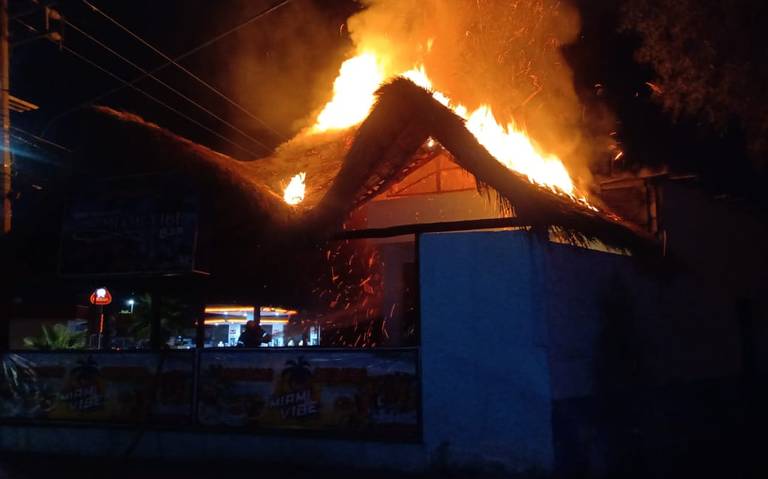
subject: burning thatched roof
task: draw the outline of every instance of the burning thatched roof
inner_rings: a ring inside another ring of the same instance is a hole
[[[481,190],[498,192],[498,199],[505,210],[514,207],[515,214],[521,223],[533,226],[557,226],[568,232],[577,240],[580,235],[599,238],[611,244],[622,247],[646,245],[648,240],[642,231],[605,210],[597,211],[531,182],[526,178],[502,165],[484,148],[464,125],[464,120],[433,98],[429,92],[405,79],[399,78],[381,87],[375,107],[358,129],[337,174],[322,198],[314,200],[306,222],[314,227],[336,229],[349,212],[379,194],[429,158],[415,155],[428,138],[433,138],[452,154],[457,163],[476,177]]]
[[[358,130],[340,171],[332,185],[316,208],[309,213],[314,223],[329,224],[382,191],[405,174],[407,168],[413,164],[413,155],[430,136],[450,152],[458,164],[475,176],[481,189],[492,188],[504,206],[514,207],[515,215],[521,222],[533,226],[557,226],[576,235],[596,237],[618,246],[638,246],[647,242],[644,233],[636,227],[605,211],[600,212],[532,183],[526,178],[502,165],[485,149],[465,126],[464,120],[433,98],[429,92],[405,79],[400,78],[380,87],[377,104]]]
[[[114,177],[150,174],[173,174],[195,186],[198,190],[206,193],[212,192],[222,198],[236,200],[229,204],[243,214],[277,223],[288,221],[294,211],[283,202],[281,196],[273,191],[256,175],[249,171],[247,164],[181,137],[153,123],[148,122],[136,115],[103,107],[95,107],[99,117],[90,123],[88,139],[79,146],[78,166],[82,169],[83,176]]]
[[[364,122],[355,130],[300,136],[283,145],[270,157],[250,162],[241,162],[191,142],[135,116],[101,107],[97,110],[108,118],[100,126],[101,154],[96,146],[96,157],[108,154],[112,159],[109,166],[110,174],[121,175],[152,171],[172,171],[190,178],[204,190],[213,191],[221,204],[217,211],[227,217],[223,210],[237,209],[237,220],[229,213],[230,223],[247,224],[260,231],[300,231],[301,235],[335,233],[350,212],[403,177],[429,157],[417,154],[427,139],[432,137],[451,153],[457,163],[476,177],[483,190],[497,192],[502,205],[513,206],[517,219],[530,226],[558,226],[577,235],[597,238],[621,247],[642,245],[649,243],[640,230],[609,214],[598,212],[534,184],[496,161],[466,128],[463,119],[432,98],[430,93],[405,79],[399,78],[381,87],[376,105]],[[306,200],[297,208],[288,207],[279,195],[285,180],[300,171],[305,171],[310,181]],[[125,145],[116,150],[114,144]]]

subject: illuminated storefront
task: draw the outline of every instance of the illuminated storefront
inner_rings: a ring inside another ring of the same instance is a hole
[[[272,339],[260,346],[267,347],[318,346],[320,342],[319,324],[311,325],[302,320],[297,311],[276,307],[269,307],[263,306],[258,309],[261,328]],[[244,346],[239,340],[246,327],[246,323],[254,320],[255,306],[217,305],[205,307],[205,334],[204,347],[231,347]]]

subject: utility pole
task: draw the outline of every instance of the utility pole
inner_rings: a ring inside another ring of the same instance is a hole
[[[12,217],[11,206],[11,176],[12,170],[10,144],[10,82],[8,10],[8,0],[0,0],[0,105],[2,117],[2,173],[2,184],[0,191],[2,198],[2,234],[7,235],[11,230],[11,221]]]

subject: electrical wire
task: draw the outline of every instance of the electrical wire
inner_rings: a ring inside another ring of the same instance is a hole
[[[168,64],[172,65],[192,78],[212,92],[245,114],[265,128],[280,137],[283,135],[274,129],[265,122],[246,109],[216,88],[205,81],[193,72],[186,68],[157,48],[132,31],[92,3],[86,0],[81,1],[94,12],[100,15],[151,50],[163,58]],[[292,0],[286,0],[266,11],[264,15],[285,5]]]
[[[186,58],[254,22],[281,8],[293,0],[284,0],[259,12],[243,22],[181,54],[172,58],[175,63]],[[108,96],[121,90],[126,87],[130,87],[148,76],[143,74],[136,77],[124,84],[100,94],[80,104],[75,107],[63,112],[51,119],[43,129],[43,137],[48,128],[62,117],[75,111],[99,101]],[[164,63],[148,72],[154,74],[168,67],[172,63]]]
[[[30,32],[34,33],[38,33],[39,31],[38,29],[30,25],[18,18],[13,18],[12,20],[18,23],[24,27]]]
[[[61,49],[74,56],[84,62],[101,71],[109,76],[150,99],[181,117],[243,151],[255,156],[259,156],[257,153],[237,143],[200,122],[190,117],[179,110],[171,106],[119,76],[63,44],[61,44]]]
[[[70,153],[72,152],[72,150],[59,144],[49,140],[42,138],[31,133],[23,129],[17,127],[11,126],[11,130],[18,132],[31,138],[42,143],[49,145]]]
[[[65,19],[66,26],[70,27],[96,44],[129,65],[138,70],[150,78],[185,100],[227,126],[249,140],[258,145],[266,152],[271,151],[271,148],[231,123],[224,119],[167,83],[153,75],[137,64],[119,53],[98,39],[94,37],[77,26],[67,19]]]
[[[193,119],[135,86],[118,76],[79,54],[70,48],[66,47],[67,51],[77,57],[119,81],[129,87],[144,95],[175,113],[211,133],[223,139],[234,146],[255,156],[260,156],[249,149],[244,147]],[[116,52],[72,24],[67,22],[68,25],[74,28],[79,32],[97,43],[107,49],[112,53],[138,69],[145,71],[139,67],[120,55]],[[24,132],[40,141],[64,148],[42,137],[35,136],[28,132]],[[29,30],[36,32],[39,30],[18,19],[14,19]],[[91,103],[88,102],[55,117],[54,120],[66,114],[81,108]],[[186,99],[186,97],[169,86],[158,80],[162,84],[173,91]],[[254,142],[261,145],[269,150],[270,149],[253,138]],[[223,121],[217,116],[211,112],[209,112],[212,116]],[[51,121],[48,126],[53,122]],[[247,134],[246,137],[250,138]]]

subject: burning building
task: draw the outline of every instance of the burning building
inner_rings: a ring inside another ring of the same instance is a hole
[[[659,249],[653,237],[614,214],[575,180],[558,155],[546,151],[512,122],[499,123],[486,103],[470,109],[434,90],[423,65],[399,69],[359,45],[361,51],[342,66],[332,97],[307,128],[268,157],[245,163],[199,145],[131,114],[99,106],[71,124],[81,141],[76,149],[78,182],[68,200],[60,243],[59,276],[47,275],[44,288],[68,290],[70,301],[83,301],[93,288],[108,286],[116,298],[149,298],[100,322],[87,317],[76,325],[98,339],[67,352],[24,350],[20,338],[9,338],[5,361],[20,379],[1,388],[2,448],[19,450],[33,443],[40,451],[73,451],[106,454],[116,435],[124,434],[131,449],[145,455],[252,457],[294,460],[298,452],[331,464],[423,469],[433,465],[498,465],[511,470],[568,468],[593,456],[616,454],[610,433],[590,443],[581,436],[614,418],[605,404],[670,372],[671,344],[658,345],[649,378],[638,373],[634,347],[653,343],[665,326],[656,299],[661,293],[654,268]],[[260,320],[259,346],[236,348],[245,323]],[[130,429],[116,430],[115,424],[135,426],[153,440],[132,441]],[[20,289],[20,302],[33,301]],[[30,421],[46,427],[24,428]]]
[[[113,291],[149,290],[154,302],[175,294],[191,299],[188,328],[175,340],[163,335],[162,306],[154,306],[146,358],[118,352],[143,345],[104,340],[101,350],[59,357],[61,353],[17,352],[33,371],[50,371],[53,363],[63,365],[40,388],[71,390],[77,365],[66,362],[82,356],[101,379],[87,403],[75,402],[62,395],[51,397],[49,410],[11,406],[2,413],[8,419],[44,421],[58,434],[84,434],[61,429],[58,419],[92,422],[176,424],[190,420],[200,431],[233,429],[260,433],[246,439],[271,455],[309,430],[344,439],[369,439],[375,442],[344,442],[352,455],[338,453],[339,445],[319,439],[306,446],[338,458],[365,455],[369,463],[399,468],[426,467],[442,451],[459,464],[500,463],[509,468],[554,467],[558,453],[554,411],[563,399],[591,394],[603,301],[610,288],[625,284],[637,309],[653,285],[633,272],[632,256],[654,255],[654,240],[585,197],[512,170],[490,153],[461,117],[429,91],[402,77],[380,87],[375,104],[359,126],[297,137],[268,158],[245,164],[190,142],[133,115],[99,107],[85,116],[91,138],[77,152],[83,182],[73,197],[63,226],[60,269],[73,291],[108,282]],[[241,326],[258,312],[270,338],[256,351],[234,348]],[[148,391],[116,372],[127,366],[140,376],[160,378]],[[119,391],[155,398],[146,411],[123,403]],[[28,431],[11,427],[3,436],[10,447]],[[197,388],[193,417],[185,410],[191,388]],[[264,433],[292,430],[296,437],[279,439]],[[175,440],[168,440],[161,453],[174,454]],[[150,352],[165,345],[190,351]],[[112,338],[120,335],[119,320],[113,327]],[[387,451],[401,450],[395,462]]]

